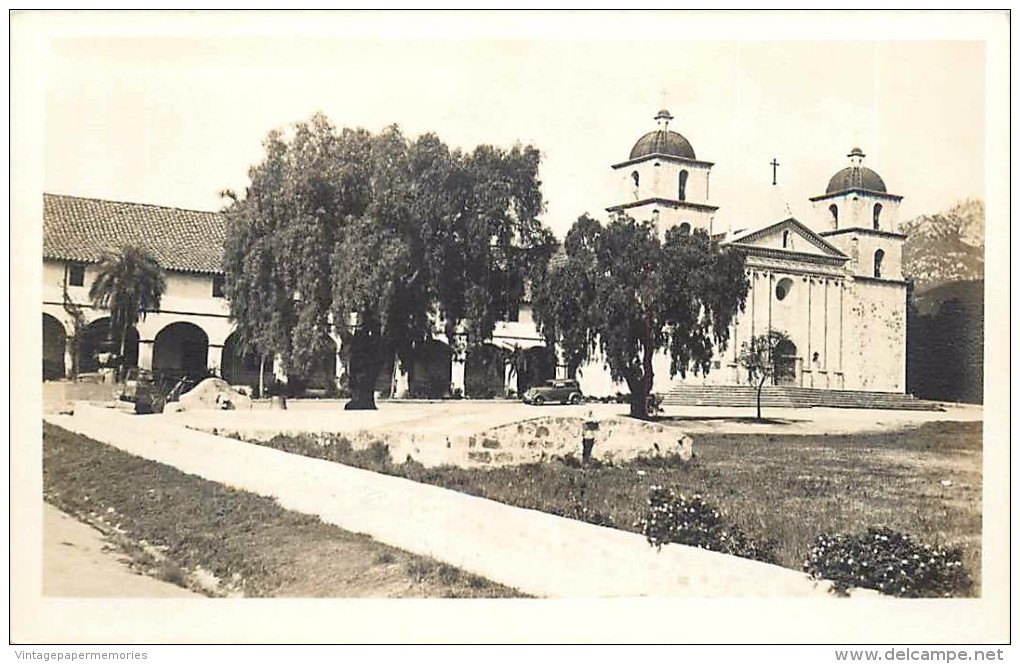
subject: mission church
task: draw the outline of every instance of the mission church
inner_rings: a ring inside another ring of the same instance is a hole
[[[802,221],[791,217],[758,227],[722,233],[712,227],[717,208],[710,199],[711,162],[698,159],[690,141],[669,127],[672,115],[664,109],[654,117],[659,126],[636,141],[627,160],[611,166],[618,176],[620,202],[606,210],[653,222],[661,232],[678,225],[682,230],[703,229],[718,239],[722,248],[743,253],[750,286],[744,311],[736,316],[726,349],[717,350],[709,375],[670,379],[668,358],[664,355],[656,360],[654,392],[667,392],[674,384],[747,385],[746,374],[736,363],[741,344],[772,329],[787,333],[789,340],[778,348],[775,383],[808,388],[901,393],[905,392],[907,287],[901,270],[904,235],[898,232],[897,211],[903,197],[889,193],[881,176],[864,165],[865,153],[855,146],[847,156],[850,164],[830,177],[824,192],[811,198],[811,217]],[[610,386],[595,364],[581,370],[581,387],[593,394],[605,393]]]
[[[717,207],[711,202],[709,183],[713,163],[699,159],[688,139],[668,127],[673,116],[663,109],[655,118],[659,126],[636,141],[627,159],[612,166],[619,181],[619,201],[607,211],[653,222],[658,228],[705,229],[726,248],[744,254],[750,285],[745,310],[736,317],[727,347],[717,352],[708,375],[671,379],[665,354],[656,359],[654,391],[663,393],[679,385],[746,385],[746,377],[735,361],[742,343],[771,329],[786,332],[790,341],[779,349],[776,383],[807,388],[903,393],[905,389],[906,288],[900,266],[904,236],[897,231],[897,210],[902,197],[889,193],[881,176],[863,165],[865,154],[857,147],[848,154],[851,163],[830,178],[824,192],[810,199],[813,210],[810,220],[789,218],[757,228],[721,233],[712,227]],[[151,312],[130,332],[125,353],[128,363],[169,375],[216,373],[235,384],[256,385],[273,377],[275,362],[247,356],[239,346],[223,290],[222,249],[227,223],[219,213],[46,194],[43,203],[43,373],[49,378],[96,370],[109,326],[107,313],[93,308],[86,296],[103,253],[129,242],[142,243],[167,272],[167,288],[159,311]],[[382,396],[487,397],[518,393],[534,381],[565,376],[534,326],[526,295],[519,307],[499,323],[491,339],[461,356],[438,338],[427,343],[409,367],[396,366],[379,379]],[[343,379],[345,362],[338,336],[330,335],[332,351],[307,378],[310,387],[333,388]],[[612,383],[603,364],[597,360],[581,368],[577,377],[586,395],[605,396],[627,391],[624,385]],[[527,375],[514,370],[513,352],[530,356]],[[82,326],[79,344],[69,342],[77,326]]]

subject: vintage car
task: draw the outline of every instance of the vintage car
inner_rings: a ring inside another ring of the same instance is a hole
[[[528,404],[535,405],[542,405],[548,402],[558,402],[576,405],[583,401],[583,395],[577,381],[570,379],[561,379],[557,380],[547,380],[544,385],[530,387],[523,395],[523,401]]]

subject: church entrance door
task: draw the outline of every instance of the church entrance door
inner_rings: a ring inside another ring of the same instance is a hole
[[[774,361],[775,365],[774,370],[774,381],[776,385],[795,385],[797,381],[797,373],[796,369],[797,355],[797,349],[794,343],[788,340],[784,340],[777,345],[775,349]]]

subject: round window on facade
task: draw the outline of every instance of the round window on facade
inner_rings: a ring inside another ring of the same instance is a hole
[[[777,300],[782,301],[787,297],[793,285],[792,279],[784,278],[777,283],[775,292]]]

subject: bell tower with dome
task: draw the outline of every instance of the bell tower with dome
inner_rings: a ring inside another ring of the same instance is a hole
[[[902,281],[902,250],[905,236],[898,232],[898,209],[903,197],[888,193],[884,180],[876,172],[862,165],[865,155],[859,147],[854,147],[849,154],[850,164],[830,178],[825,194],[810,199],[814,207],[815,230],[849,257],[852,261],[848,266],[857,277]]]
[[[713,217],[718,208],[709,204],[709,179],[712,163],[698,160],[691,144],[683,135],[669,129],[669,123],[674,119],[668,110],[660,110],[655,118],[659,128],[642,136],[634,145],[627,160],[613,165],[619,184],[618,197],[621,202],[606,209],[611,213],[628,215],[636,219],[655,223],[660,233],[671,227],[702,228],[711,234]]]

